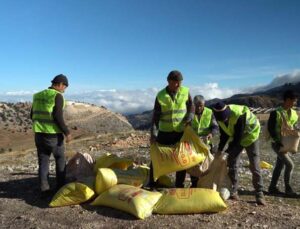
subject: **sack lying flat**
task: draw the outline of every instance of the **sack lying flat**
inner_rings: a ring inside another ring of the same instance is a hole
[[[96,178],[95,186],[95,190],[97,194],[100,194],[110,188],[117,184],[127,184],[133,186],[140,187],[146,182],[148,175],[148,168],[139,167],[138,168],[126,170],[103,168],[98,169],[98,172]]]
[[[144,190],[143,189],[127,185],[115,185],[115,186],[106,191],[98,196],[90,205],[97,206],[106,206],[124,211],[133,215],[140,219],[143,219],[150,216],[152,214],[153,208],[162,195],[161,193],[157,192],[152,192]]]
[[[118,157],[119,156],[113,154],[107,153],[96,159],[96,163],[94,166],[94,173],[97,173],[99,168],[116,168],[125,170],[129,167],[133,165],[133,159],[131,158],[125,158],[127,157],[122,158]]]
[[[58,191],[52,199],[49,205],[51,207],[58,207],[78,204],[83,203],[89,200],[93,197],[95,193],[94,192],[90,187],[86,185],[81,183],[74,182],[65,185]]]
[[[182,214],[203,213],[210,213],[219,212],[224,210],[228,207],[226,205],[220,196],[218,192],[210,189],[194,188],[178,188],[176,189],[171,189],[163,191],[163,195],[157,203],[153,211],[154,213],[163,214]]]
[[[185,128],[184,134],[180,142],[173,146],[167,146],[156,143],[150,145],[150,152],[153,168],[153,177],[155,181],[161,176],[167,174],[178,171],[184,170],[192,167],[198,164],[204,160],[208,154],[209,150],[207,146],[201,141],[197,135],[190,126]]]

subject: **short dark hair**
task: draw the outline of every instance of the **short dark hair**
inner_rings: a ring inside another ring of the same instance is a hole
[[[297,99],[297,97],[294,91],[292,90],[286,90],[283,94],[283,99],[284,101],[288,99],[295,100],[293,99]]]
[[[176,70],[171,71],[168,75],[167,80],[182,81],[183,79],[183,77],[180,71]]]

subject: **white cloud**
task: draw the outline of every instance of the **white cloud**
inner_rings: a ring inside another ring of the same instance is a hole
[[[114,90],[116,89],[108,90],[86,91],[82,93],[75,93],[65,96],[69,99],[77,101],[92,103],[97,105],[104,106],[113,111],[125,114],[137,113],[152,109],[154,104],[155,97],[159,89],[153,88],[148,89],[140,90]]]
[[[197,86],[191,87],[190,91],[192,96],[199,95],[199,94],[204,96],[206,100],[215,99],[213,98],[218,98],[222,99],[223,98],[227,98],[235,94],[240,93],[240,90],[236,89],[220,88],[217,83],[208,83],[201,86]]]
[[[160,89],[154,88],[148,88],[150,89],[132,90],[118,90],[114,89],[108,90],[98,90],[78,92],[70,93],[66,93],[65,97],[68,100],[91,103],[96,105],[103,106],[107,108],[112,111],[117,112],[124,114],[128,114],[139,113],[153,109],[156,95]],[[207,99],[217,98],[225,98],[237,93],[237,90],[225,89],[219,88],[218,83],[209,83],[202,86],[195,86],[190,88],[191,95],[193,96],[201,94]],[[17,92],[8,92],[4,94],[0,94],[0,101],[9,102],[17,102],[32,101],[32,96],[34,92],[15,91]]]
[[[279,75],[274,78],[271,82],[271,83],[265,86],[260,87],[256,88],[256,91],[261,91],[270,89],[276,87],[284,85],[286,83],[296,83],[300,81],[300,70],[295,70],[291,73],[288,73]]]
[[[154,88],[148,88],[150,89],[130,90],[116,90],[118,89],[102,90],[81,91],[70,93],[67,92],[65,96],[67,100],[77,101],[90,103],[101,106],[104,106],[112,111],[127,114],[139,113],[153,109],[155,97],[160,89]],[[253,87],[246,89],[238,89],[220,88],[218,84],[213,82],[197,86],[190,87],[190,92],[192,96],[202,94],[207,100],[215,98],[227,98],[238,93],[245,93],[253,91]],[[300,81],[300,70],[297,70],[291,73],[280,75],[274,78],[271,83],[263,87],[257,87],[256,90],[264,90],[279,86],[285,83],[294,83]],[[32,95],[36,92],[24,91],[12,91],[0,94],[0,101],[7,102],[17,102],[32,101]]]
[[[34,93],[30,91],[12,91],[10,92],[9,92],[4,93],[8,96],[30,96]]]

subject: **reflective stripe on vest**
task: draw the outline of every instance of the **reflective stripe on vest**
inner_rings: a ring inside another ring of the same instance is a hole
[[[276,110],[276,128],[277,136],[281,136],[281,131],[282,119],[281,114],[283,114],[286,120],[288,125],[292,128],[294,128],[294,126],[298,121],[298,116],[297,112],[293,109],[291,109],[291,113],[289,117],[287,110],[283,109],[283,107],[278,107]]]
[[[47,89],[42,91],[35,94],[34,93],[33,100],[32,109],[33,131],[36,133],[48,133],[53,134],[62,132],[53,119],[53,114],[52,114],[54,106],[55,106],[55,100],[56,94],[61,93],[54,89]],[[65,100],[64,102],[64,107],[65,105]]]
[[[230,115],[228,125],[227,127],[223,122],[218,121],[219,126],[220,126],[225,133],[229,136],[229,141],[230,143],[233,139],[234,135],[234,131],[235,125],[237,121],[240,116],[246,113],[246,123],[244,131],[241,142],[240,141],[241,146],[246,147],[250,145],[254,142],[259,138],[260,129],[260,125],[259,121],[255,115],[251,112],[250,111],[248,107],[240,105],[228,105],[230,108]]]
[[[188,100],[189,90],[187,87],[183,87],[181,86],[178,90],[174,99],[173,101],[171,97],[167,92],[166,88],[160,91],[157,96],[157,99],[161,107],[161,114],[159,122],[159,130],[161,131],[170,132],[174,131],[178,132],[182,132],[184,128],[183,120],[187,112],[186,103]]]
[[[205,106],[199,120],[199,117],[196,113],[192,122],[192,127],[199,136],[205,136],[209,134],[210,132],[210,128],[212,116],[212,110],[206,107]]]

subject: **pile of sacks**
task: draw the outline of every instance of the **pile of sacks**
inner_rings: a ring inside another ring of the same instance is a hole
[[[228,187],[226,158],[220,156],[214,159],[206,145],[202,142],[192,129],[188,127],[179,143],[173,146],[164,146],[156,143],[151,145],[150,153],[154,171],[154,178],[161,186],[166,187],[160,192],[143,189],[149,181],[149,167],[142,165],[134,165],[132,158],[121,158],[113,154],[105,154],[93,161],[89,154],[82,154],[78,153],[67,163],[67,177],[73,181],[60,189],[53,198],[49,206],[56,207],[80,204],[87,202],[94,206],[106,206],[118,209],[124,211],[133,215],[140,219],[148,218],[152,213],[163,214],[187,214],[209,212],[219,212],[225,210],[227,207],[219,192]],[[198,188],[173,188],[173,182],[166,174],[182,170],[188,168],[188,172],[199,177]],[[227,198],[223,192],[223,199]]]

